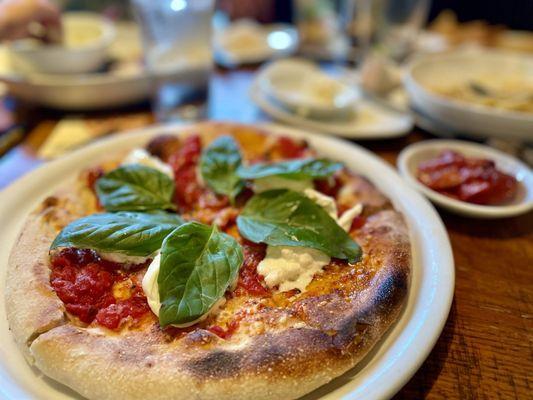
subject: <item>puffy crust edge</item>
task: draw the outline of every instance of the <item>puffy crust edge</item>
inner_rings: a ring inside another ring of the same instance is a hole
[[[35,359],[35,364],[47,375],[65,384],[89,398],[108,399],[121,398],[144,399],[148,395],[155,399],[232,399],[236,398],[279,399],[297,398],[330,381],[354,366],[367,354],[398,317],[407,294],[411,262],[409,239],[406,226],[400,214],[394,211],[384,211],[371,217],[361,233],[374,237],[383,256],[383,265],[377,272],[368,288],[353,300],[349,309],[338,322],[339,329],[333,336],[315,328],[296,328],[255,337],[238,347],[227,346],[219,337],[214,337],[216,348],[189,347],[184,349],[185,344],[169,343],[153,332],[133,331],[126,336],[111,334],[102,334],[102,330],[82,328],[66,323],[63,305],[49,285],[48,246],[57,232],[44,221],[49,212],[58,212],[58,207],[44,206],[29,217],[10,257],[6,291],[6,307],[11,328],[17,343],[30,363]],[[200,125],[190,132],[207,130],[207,138],[222,128],[240,137],[254,134],[253,129],[240,125],[215,123]],[[75,211],[63,216],[55,216],[57,220],[67,222],[89,212],[87,204],[80,204],[80,215]],[[70,186],[66,196],[71,197],[81,194]],[[17,300],[27,293],[36,293],[22,302]]]
[[[360,235],[371,235],[376,251],[383,252],[383,267],[376,272],[369,287],[354,298],[349,310],[338,323],[339,329],[333,335],[311,327],[291,329],[254,337],[239,347],[232,346],[217,338],[211,347],[189,346],[185,343],[165,343],[155,331],[130,332],[127,336],[107,335],[100,330],[79,328],[69,325],[58,327],[38,337],[30,347],[37,365],[44,373],[65,384],[91,399],[113,399],[119,397],[143,400],[148,395],[154,399],[199,399],[203,400],[250,399],[290,399],[297,398],[327,383],[356,365],[373,347],[396,320],[400,312],[408,291],[410,263],[410,249],[405,225],[400,214],[389,210],[372,216]]]

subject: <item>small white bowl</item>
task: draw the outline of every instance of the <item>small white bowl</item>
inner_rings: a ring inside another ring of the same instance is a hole
[[[259,82],[260,88],[268,96],[296,114],[305,117],[320,119],[347,118],[353,115],[354,107],[360,97],[357,90],[341,81],[333,78],[324,73],[313,63],[302,59],[293,58],[273,62],[260,72],[260,78]]]
[[[37,73],[60,74],[77,74],[95,71],[104,64],[108,57],[108,50],[115,36],[114,25],[98,14],[87,12],[70,12],[63,15],[64,44],[57,44],[49,45],[41,44],[34,40],[26,39],[13,42],[9,47],[12,66],[15,71],[30,74]]]
[[[530,168],[513,157],[487,146],[469,142],[454,140],[441,140],[437,139],[420,142],[407,147],[400,153],[397,163],[400,173],[409,185],[421,192],[437,205],[450,211],[460,215],[477,218],[500,218],[516,216],[528,212],[533,209],[533,174]],[[439,193],[427,187],[417,180],[417,169],[420,163],[435,157],[442,151],[447,149],[456,151],[468,157],[485,158],[494,161],[499,170],[515,177],[519,183],[519,189],[515,198],[511,203],[502,205],[478,205],[454,199]]]
[[[431,117],[437,123],[453,131],[460,132],[465,135],[480,137],[497,137],[505,139],[531,140],[533,136],[533,113],[513,111],[448,97],[433,91],[436,86],[442,87],[466,84],[469,82],[487,79],[504,82],[508,79],[514,79],[533,84],[533,57],[523,54],[492,50],[463,50],[415,58],[410,64],[404,79],[405,87],[414,110]]]

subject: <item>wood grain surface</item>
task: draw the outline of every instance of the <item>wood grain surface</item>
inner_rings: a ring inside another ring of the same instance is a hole
[[[430,356],[406,386],[396,395],[394,399],[533,399],[533,213],[511,219],[487,221],[464,218],[439,210],[450,237],[456,265],[456,286],[454,303],[444,330]],[[214,74],[211,87],[211,115],[212,119],[246,122],[261,122],[269,120],[249,101],[248,92],[254,71],[240,71]],[[35,151],[44,141],[58,119],[62,117],[62,113],[40,110],[36,112],[23,112],[25,124],[31,128],[27,139],[0,160],[0,189],[43,162],[36,158]],[[429,134],[416,130],[404,138],[376,142],[368,141],[359,143],[394,165],[399,152],[408,144],[429,138]],[[149,111],[146,103],[131,110],[112,110],[101,114],[103,118],[111,116],[127,116],[130,112]]]

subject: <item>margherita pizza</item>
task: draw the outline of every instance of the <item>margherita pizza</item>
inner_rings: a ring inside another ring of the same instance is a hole
[[[188,135],[155,137],[144,147],[112,158],[86,171],[43,202],[29,217],[10,255],[6,294],[7,314],[14,338],[30,364],[89,399],[293,399],[308,393],[357,365],[398,317],[407,295],[411,265],[410,240],[402,214],[366,179],[348,170],[344,165],[319,156],[305,141],[273,135],[250,126],[209,123],[193,126]]]

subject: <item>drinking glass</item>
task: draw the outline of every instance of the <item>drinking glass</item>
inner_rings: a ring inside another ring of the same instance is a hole
[[[204,118],[208,109],[209,79],[213,64],[211,46],[212,20],[214,0],[132,0],[135,14],[141,26],[146,67],[151,74],[152,80],[152,103],[155,116],[160,121],[194,121]]]
[[[382,97],[396,89],[401,85],[401,65],[414,52],[419,33],[427,18],[430,0],[350,0],[360,5],[359,10],[363,14],[358,16],[359,21],[364,21],[364,29],[358,30],[366,36],[360,41],[365,43],[365,48],[362,54],[362,64],[360,70],[361,87],[368,93],[378,95]]]

